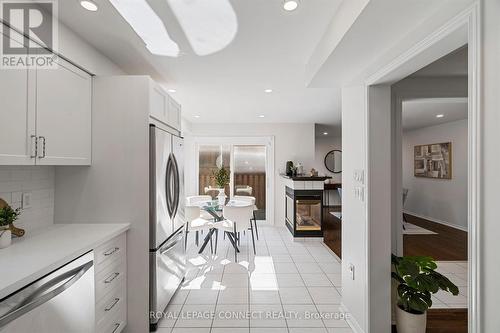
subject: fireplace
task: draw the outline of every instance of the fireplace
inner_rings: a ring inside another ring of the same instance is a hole
[[[323,234],[322,229],[323,205],[322,201],[323,195],[323,190],[296,190],[286,187],[285,200],[286,210],[285,218],[287,227],[293,235],[295,237],[322,237]]]

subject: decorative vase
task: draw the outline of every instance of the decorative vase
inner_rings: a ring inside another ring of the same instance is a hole
[[[11,245],[11,230],[7,229],[4,229],[0,230],[0,249],[3,248],[5,248]]]
[[[224,206],[225,205],[226,197],[224,188],[220,188],[222,189],[219,189],[218,199],[218,203],[220,206]]]
[[[396,308],[396,324],[398,333],[426,333],[426,329],[427,311],[422,314],[414,314],[407,312],[403,310],[398,306]]]

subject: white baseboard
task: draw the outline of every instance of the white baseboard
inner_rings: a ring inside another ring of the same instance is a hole
[[[404,213],[423,219],[450,227],[467,232],[469,232],[468,231],[467,227],[461,226],[456,225],[446,221],[444,221],[437,219],[412,212],[407,210],[403,210]]]
[[[356,320],[352,315],[349,315],[347,319],[346,320],[350,327],[353,331],[355,333],[365,333],[364,331]],[[344,304],[345,303],[341,303],[339,308],[340,312],[346,314],[350,314],[350,312]]]

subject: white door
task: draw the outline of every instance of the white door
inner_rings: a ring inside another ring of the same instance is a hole
[[[35,115],[33,105],[32,94],[28,97],[28,79],[29,71],[26,69],[6,69],[0,71],[0,99],[1,103],[0,112],[0,165],[26,165],[35,163],[35,142],[36,138],[35,127]],[[11,43],[17,43],[17,42],[11,39]],[[5,37],[0,34],[1,39]]]
[[[59,60],[59,69],[37,69],[36,77],[36,118],[38,142],[38,153],[37,164],[42,165],[90,165],[91,159],[91,76],[63,60]]]

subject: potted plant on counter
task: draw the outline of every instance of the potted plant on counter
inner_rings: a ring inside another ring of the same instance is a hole
[[[398,257],[392,254],[392,260],[393,270],[391,274],[393,279],[398,283],[397,290],[396,324],[398,333],[425,333],[426,329],[427,311],[432,305],[431,295],[441,290],[452,293],[454,295],[458,295],[459,291],[458,287],[447,278],[436,271],[437,265],[431,257],[421,256],[410,256]]]
[[[221,167],[214,171],[212,177],[214,180],[219,189],[218,200],[219,205],[221,205],[221,206],[225,204],[226,197],[225,192],[225,187],[228,183],[229,185],[230,178],[230,174],[228,170],[224,168],[224,166],[222,163]]]
[[[10,228],[10,225],[17,219],[20,214],[20,208],[13,209],[8,205],[4,205],[6,206],[0,208],[0,248],[5,248],[11,245],[11,240],[12,236]]]

